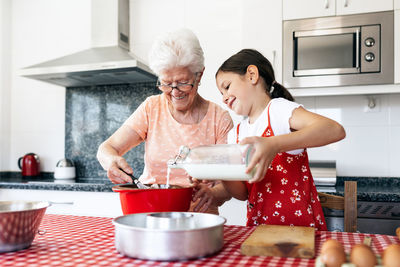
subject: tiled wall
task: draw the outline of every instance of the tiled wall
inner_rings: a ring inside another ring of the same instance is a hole
[[[339,142],[322,147],[309,149],[310,160],[336,160],[338,176],[379,177],[400,177],[400,158],[397,154],[400,149],[400,94],[372,95],[375,100],[377,107],[368,110],[368,97],[357,95],[353,96],[299,97],[295,101],[301,103],[309,110],[336,120],[344,126],[347,135],[345,139]],[[77,169],[77,177],[88,179],[107,179],[106,174],[96,159],[97,147],[116,130],[147,96],[160,93],[153,83],[142,84],[71,88],[66,89],[65,151],[66,157],[71,159],[75,162]],[[143,154],[144,148],[143,144],[128,152],[125,157],[136,173],[140,174],[143,169]],[[207,97],[207,91],[202,93]]]
[[[323,147],[309,149],[309,156],[311,160],[327,160],[332,159],[337,161],[337,176],[383,177],[400,177],[400,157],[398,154],[400,150],[400,94],[382,94],[369,96],[359,95],[316,97],[308,97],[296,98],[296,101],[303,104],[309,110],[328,117],[337,121],[343,125],[346,131],[346,138],[339,142]],[[368,100],[371,96],[377,105],[373,108],[368,108]]]
[[[143,101],[149,96],[160,93],[154,83],[142,83],[126,85],[113,85],[107,86],[85,87],[67,88],[66,92],[65,149],[65,154],[66,158],[72,159],[75,164],[78,178],[91,179],[101,179],[108,180],[106,173],[96,159],[96,155],[98,146],[122,125],[122,124]],[[141,173],[143,169],[144,165],[143,159],[144,145],[142,144],[127,153],[124,157],[134,170],[134,173]]]

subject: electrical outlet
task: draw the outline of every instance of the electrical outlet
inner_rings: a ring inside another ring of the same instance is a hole
[[[380,112],[381,107],[380,102],[380,98],[372,97],[368,97],[366,103],[366,104],[364,108],[364,112],[367,113],[373,113]]]

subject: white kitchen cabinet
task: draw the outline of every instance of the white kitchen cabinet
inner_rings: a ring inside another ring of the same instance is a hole
[[[46,211],[46,213],[53,214],[64,214],[90,216],[115,217],[123,215],[122,212],[119,198],[119,194],[112,192],[93,192],[71,191],[40,190],[18,189],[0,189],[0,201],[7,201],[21,200],[30,201],[47,201],[54,202]]]
[[[327,0],[321,1],[323,0],[283,0],[283,20],[289,20],[305,18],[317,17],[334,16],[336,13],[336,0]]]
[[[240,225],[244,226],[246,225],[247,215],[247,201],[242,201],[232,198],[232,199],[226,202],[220,207],[219,208],[219,215],[227,219],[226,225]]]
[[[396,84],[400,84],[400,2],[399,4],[398,9],[395,10],[394,23],[394,42],[395,42],[394,46],[395,52],[394,50],[395,61],[394,59],[395,68],[394,66],[395,72],[395,82]]]
[[[252,48],[257,50],[267,57],[273,66],[276,80],[281,83],[282,79],[282,6],[280,1],[274,1],[254,0],[252,1],[245,1],[241,2],[242,30],[241,34],[242,38],[242,48]]]
[[[71,191],[41,190],[17,189],[0,189],[0,201],[13,201],[17,200],[32,201],[46,201],[53,202],[50,207],[47,208],[46,213],[51,214],[62,214],[87,216],[114,217],[123,215],[118,193],[110,192],[93,192]],[[245,225],[247,212],[246,205],[247,201],[240,201],[235,199],[231,199],[223,204],[219,209],[220,215],[226,218],[229,225]]]
[[[374,0],[336,0],[336,15],[342,15],[362,13],[377,12],[384,11],[393,10],[393,0],[382,0],[378,1]]]
[[[318,17],[364,13],[385,11],[394,9],[394,0],[383,0],[379,1],[373,0],[283,0],[283,20],[289,20],[305,18]]]

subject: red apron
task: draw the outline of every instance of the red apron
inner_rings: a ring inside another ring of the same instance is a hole
[[[297,155],[293,155],[283,152],[276,155],[271,164],[263,180],[252,184],[246,183],[248,191],[247,216],[247,226],[253,226],[261,224],[284,225],[289,225],[315,227],[318,230],[327,230],[325,220],[316,189],[310,170],[307,152],[305,151]],[[268,108],[268,125],[261,137],[269,137],[274,135],[270,122],[269,105]],[[239,124],[237,127],[237,143],[239,140]]]

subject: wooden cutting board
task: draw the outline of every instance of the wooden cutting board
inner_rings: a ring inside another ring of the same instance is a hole
[[[241,245],[241,253],[250,256],[269,256],[290,257],[313,258],[315,253],[314,249],[315,247],[315,228],[311,227],[290,226],[274,225],[259,225],[255,230]]]

